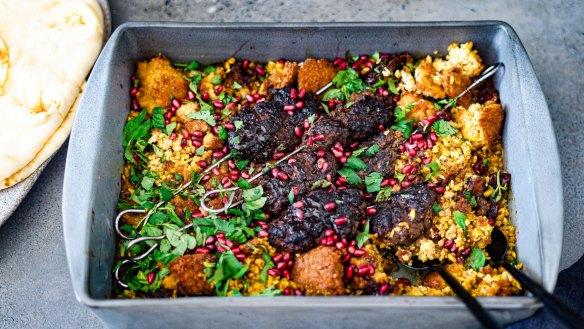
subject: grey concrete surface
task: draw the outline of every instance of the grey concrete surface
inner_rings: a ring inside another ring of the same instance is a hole
[[[584,2],[580,0],[562,1],[506,1],[502,0],[482,1],[457,0],[449,1],[385,1],[379,0],[341,1],[335,0],[257,1],[127,0],[123,1],[110,1],[115,26],[130,20],[181,21],[210,22],[249,21],[277,22],[283,21],[388,21],[461,20],[477,20],[490,19],[507,21],[516,29],[532,60],[549,105],[558,141],[562,164],[564,188],[565,226],[564,247],[561,262],[562,270],[578,260],[584,254],[584,191],[584,151],[582,146],[584,119],[583,96],[584,78]],[[0,328],[103,328],[101,322],[87,309],[78,304],[72,292],[63,243],[61,217],[61,194],[66,152],[66,144],[56,155],[42,175],[31,192],[4,226],[0,227]],[[527,322],[524,326],[552,328],[558,324],[550,320]]]

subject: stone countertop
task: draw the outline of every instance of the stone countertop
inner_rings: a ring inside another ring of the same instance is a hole
[[[563,250],[560,268],[565,269],[578,260],[584,253],[584,171],[584,151],[582,147],[584,119],[583,98],[584,80],[581,76],[584,68],[584,3],[578,0],[560,1],[506,1],[502,0],[484,1],[453,0],[427,1],[395,1],[377,0],[343,1],[329,0],[323,1],[301,0],[292,1],[244,0],[227,1],[175,0],[128,0],[124,1],[110,1],[114,28],[125,21],[259,22],[372,21],[487,20],[502,20],[511,24],[516,30],[532,60],[550,109],[560,151],[563,181],[565,214]],[[8,221],[0,229],[0,328],[104,328],[90,310],[81,306],[74,298],[67,266],[62,233],[61,212],[61,195],[67,147],[65,144],[49,164],[28,196]],[[537,327],[556,327],[553,322],[537,322]]]

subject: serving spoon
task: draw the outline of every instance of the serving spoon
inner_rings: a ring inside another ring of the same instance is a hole
[[[409,269],[417,271],[434,271],[440,274],[445,281],[460,299],[464,302],[466,306],[480,323],[486,328],[492,329],[495,328],[503,328],[503,326],[491,316],[473,296],[449,273],[440,264],[429,262],[422,262],[415,258],[412,261],[412,265],[409,265],[397,260],[400,264]]]
[[[485,248],[491,259],[488,263],[493,267],[502,267],[514,277],[521,285],[525,289],[529,291],[539,298],[547,307],[571,328],[582,328],[584,325],[584,318],[547,291],[539,284],[505,260],[505,256],[508,250],[508,242],[506,237],[502,231],[495,227],[491,234],[491,243]]]

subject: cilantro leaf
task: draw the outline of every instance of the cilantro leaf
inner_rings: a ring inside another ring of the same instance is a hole
[[[200,67],[200,63],[195,60],[194,60],[190,62],[188,66],[186,66],[184,70],[186,71],[190,71],[195,70]]]
[[[397,81],[392,79],[388,81],[388,83],[389,91],[395,95],[397,95],[399,94],[397,89],[395,85],[396,82]]]
[[[375,144],[372,144],[365,152],[366,156],[369,157],[374,157],[380,150],[380,149],[379,145]]]
[[[238,160],[240,161],[236,161],[236,166],[240,171],[244,170],[247,165],[249,164],[250,160]]]
[[[362,183],[361,179],[352,168],[347,167],[343,167],[337,172],[348,181],[346,182],[353,185],[358,185]]]
[[[438,162],[433,162],[426,165],[431,171],[430,173],[425,176],[424,181],[425,182],[426,182],[436,175],[440,169],[440,166]]]
[[[234,120],[234,125],[236,130],[238,130],[243,127],[244,123],[243,125],[243,121],[237,120],[235,122]]]
[[[340,92],[344,95],[344,99],[348,99],[352,93],[360,93],[365,89],[363,81],[360,78],[358,73],[354,69],[350,68],[348,69],[339,71],[335,76],[332,81],[335,86],[340,89]]]
[[[268,270],[273,268],[276,266],[275,265],[268,253],[265,251],[263,251],[262,256],[263,259],[265,264],[260,273],[260,282],[265,283],[266,283],[268,274],[267,273]]]
[[[155,180],[156,179],[146,176],[144,176],[141,182],[141,185],[144,189],[149,190],[153,187]]]
[[[391,126],[392,129],[401,131],[405,139],[409,138],[414,129],[413,128],[413,120],[406,119],[406,116],[409,109],[407,108],[396,107],[394,114],[395,114],[395,124]]]
[[[294,191],[291,189],[288,194],[288,200],[291,205],[294,201],[294,196],[295,198]]]
[[[242,87],[243,86],[236,81],[234,81],[232,85],[232,88],[238,90],[236,89],[241,89]]]
[[[459,130],[455,128],[450,125],[451,124],[444,120],[439,120],[432,124],[432,127],[438,136],[443,138],[452,135],[456,134]]]
[[[368,193],[376,192],[380,191],[381,187],[380,186],[381,182],[383,179],[381,174],[377,172],[373,172],[371,173],[365,177],[365,181],[366,189]]]
[[[213,66],[208,66],[203,69],[204,74],[205,73],[208,74],[212,73],[217,69]]]
[[[455,223],[462,228],[466,235],[467,229],[465,222],[466,218],[467,220],[467,216],[463,213],[457,210],[453,211],[453,212]]]
[[[362,232],[358,232],[356,238],[356,240],[358,248],[361,248],[366,242],[370,238],[369,233],[369,220],[367,220],[367,221]]]
[[[362,153],[366,151],[367,149],[368,148],[364,147],[353,151],[351,155],[353,157],[359,157]]]
[[[255,187],[248,189],[243,190],[242,197],[245,201],[245,206],[248,213],[252,210],[260,209],[266,204],[267,198],[263,196],[263,187],[260,185]]]
[[[197,148],[195,153],[197,154],[195,155],[203,155],[205,151],[204,145],[202,145],[198,148]]]
[[[466,263],[467,267],[472,267],[475,271],[479,271],[486,263],[486,259],[485,255],[481,249],[474,247],[473,247],[469,256],[466,260]]]
[[[211,83],[215,85],[220,85],[222,81],[221,76],[219,75],[214,75],[211,79]]]
[[[350,156],[345,164],[345,166],[361,171],[361,170],[365,170],[368,168],[364,161],[357,157]]]
[[[186,115],[188,118],[198,120],[202,120],[204,121],[211,126],[215,126],[216,124],[215,117],[214,119],[214,114],[209,110],[201,110],[198,112],[193,112]]]

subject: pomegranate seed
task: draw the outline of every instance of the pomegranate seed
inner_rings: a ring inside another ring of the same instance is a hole
[[[271,259],[276,263],[278,263],[282,261],[283,257],[283,255],[281,254],[277,254]]]
[[[348,222],[348,218],[345,216],[341,216],[335,219],[335,223],[338,227],[339,226],[346,224]]]
[[[461,252],[461,254],[463,257],[467,257],[469,256],[471,252],[471,248],[469,247],[466,248],[466,249]]]
[[[153,283],[155,278],[155,274],[152,272],[150,273],[148,273],[147,278],[148,284],[152,284]]]
[[[369,215],[374,215],[378,212],[377,211],[375,207],[368,207],[366,210],[366,214]]]
[[[170,120],[173,116],[172,112],[170,111],[168,112],[164,115],[166,119]]]
[[[292,204],[295,208],[301,208],[305,205],[303,201],[301,200],[297,201]]]
[[[488,218],[488,224],[491,226],[495,226],[495,220],[492,218]]]
[[[273,154],[273,158],[274,160],[278,160],[282,158],[287,154],[285,153],[284,153],[278,152],[280,153],[275,153]]]
[[[414,133],[416,134],[412,134],[411,137],[414,140],[419,140],[423,138],[423,134],[419,133]]]
[[[407,188],[411,186],[411,183],[407,181],[402,181],[401,183],[401,187],[403,188]]]
[[[359,276],[363,276],[367,274],[369,274],[370,271],[369,264],[361,264],[363,265],[359,265],[357,269],[357,273]]]
[[[355,257],[362,257],[362,256],[366,255],[367,252],[363,249],[356,249],[352,255]]]
[[[278,178],[279,179],[283,181],[287,181],[289,180],[289,176],[285,173],[286,172],[280,171],[277,176]]]
[[[205,254],[210,252],[209,248],[205,247],[199,247],[194,250],[194,253],[198,254],[202,254],[205,253]]]
[[[416,151],[414,150],[409,150],[408,152],[409,156],[413,157],[414,156],[416,155]]]
[[[320,244],[323,246],[326,246],[327,244],[327,239],[326,237],[322,237],[320,240]]]
[[[254,101],[254,99],[252,95],[250,94],[246,94],[245,96],[247,101],[251,103],[255,102]]]
[[[298,296],[302,296],[303,294],[299,289],[295,289],[295,295]]]
[[[192,135],[199,139],[204,137],[204,133],[202,131],[198,130],[197,130],[193,132]]]
[[[303,99],[306,95],[307,92],[305,88],[301,88],[298,92],[298,98]]]
[[[282,271],[285,269],[286,269],[287,265],[285,262],[279,262],[281,263],[277,263],[276,268],[277,270]]]
[[[224,107],[224,106],[221,100],[214,100],[210,103],[214,106],[213,107],[220,109],[223,109]]]
[[[438,139],[438,135],[437,137],[436,133],[432,132],[430,134],[430,139],[432,142],[436,142]]]
[[[181,147],[186,147],[187,143],[187,139],[186,138],[182,138],[181,141]]]
[[[446,189],[445,187],[441,186],[437,186],[435,189],[436,193],[443,194],[445,193]]]
[[[179,108],[181,106],[181,102],[177,99],[176,98],[172,100],[172,105],[177,108]]]
[[[339,159],[339,162],[343,163],[343,164],[347,162],[348,160],[349,159],[345,156],[341,156]]]
[[[353,278],[354,274],[354,267],[352,266],[350,266],[345,269],[345,279],[350,280]]]
[[[416,167],[412,167],[411,172],[410,170],[410,174],[414,175],[418,172],[418,168]]]
[[[215,236],[210,236],[205,240],[205,244],[212,244],[216,240]]]
[[[196,140],[192,141],[193,146],[198,147],[200,147],[202,144],[203,143],[199,140]]]
[[[236,130],[235,129],[235,128],[234,124],[230,123],[227,123],[224,125],[225,129],[226,129],[230,131]]]
[[[327,155],[326,154],[324,150],[318,150],[316,153],[317,157],[319,158],[323,158]]]
[[[249,61],[248,59],[244,59],[242,62],[242,67],[243,69],[247,69],[249,66]]]
[[[255,67],[255,69],[256,73],[257,73],[262,76],[265,75],[266,72],[265,71],[262,67],[258,65],[258,66]]]
[[[130,90],[130,94],[133,98],[134,95],[135,97],[138,92],[138,88],[134,88]]]
[[[333,201],[329,201],[324,205],[324,209],[327,211],[331,212],[335,210],[336,208],[336,203]]]
[[[303,101],[298,101],[297,103],[296,101],[295,108],[298,109],[302,109],[304,106],[305,105]]]
[[[218,95],[223,91],[223,87],[224,86],[220,85],[219,86],[215,88],[214,92],[217,96]]]
[[[310,128],[310,124],[308,120],[306,119],[305,118],[303,125],[303,126],[305,130]]]
[[[314,136],[313,135],[313,140],[316,141],[324,141],[325,137],[323,134],[318,134]]]
[[[212,157],[216,159],[220,159],[224,157],[224,155],[223,151],[215,151],[214,153],[213,151]]]
[[[288,111],[294,111],[296,109],[295,105],[285,105],[283,108],[283,110]]]
[[[267,274],[271,276],[276,277],[280,275],[280,271],[274,268],[267,270]]]
[[[295,135],[299,137],[302,136],[303,132],[301,128],[299,127],[295,127],[294,130]]]
[[[336,241],[335,246],[338,250],[342,250],[344,248],[344,244],[343,246],[342,242],[337,242]]]
[[[209,93],[207,92],[203,92],[201,96],[202,100],[206,102],[209,101],[210,97]]]
[[[327,172],[329,168],[329,164],[325,162],[323,165],[322,169],[323,170],[321,171],[326,173]]]
[[[428,164],[433,160],[429,157],[427,157],[422,160],[423,164]]]
[[[205,183],[210,180],[211,176],[210,175],[206,175],[201,178],[201,183]]]
[[[389,178],[388,181],[389,179],[389,183],[392,187],[397,185],[398,183],[398,181],[397,180],[393,178]]]
[[[292,100],[296,100],[298,96],[297,91],[295,88],[291,88],[290,91],[290,97]]]
[[[378,129],[380,132],[384,132],[385,131],[385,127],[383,125],[379,125],[378,128]]]
[[[304,218],[304,211],[302,209],[298,208],[294,211],[294,212],[299,221],[302,221]]]
[[[252,177],[248,174],[250,173],[244,172],[241,173],[242,178],[246,179],[250,179],[248,178]]]
[[[325,230],[325,236],[329,237],[333,235],[334,235],[334,230],[330,229],[326,229],[328,230]]]
[[[390,181],[389,179],[385,179],[380,183],[380,187],[384,188],[388,186],[389,184],[390,186]]]
[[[263,238],[268,237],[269,233],[267,231],[263,230],[262,230],[258,232],[258,236],[261,238]]]
[[[397,103],[402,98],[398,95],[394,95],[396,96],[393,96],[392,101],[393,99],[393,102]]]
[[[355,246],[351,245],[347,248],[348,253],[352,255],[355,251],[356,250]]]
[[[389,285],[387,284],[382,284],[380,288],[379,293],[381,295],[385,295],[389,290]]]
[[[449,250],[450,246],[451,248],[454,242],[451,240],[447,239],[446,241],[445,239],[443,246],[445,247],[443,248],[448,248]]]

